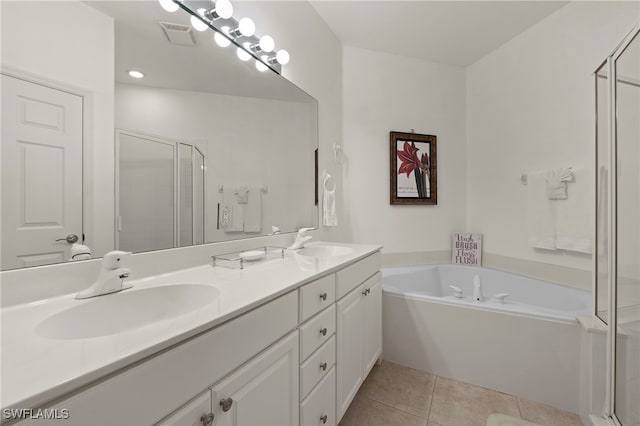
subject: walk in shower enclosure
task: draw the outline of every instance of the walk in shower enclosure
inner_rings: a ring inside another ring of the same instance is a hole
[[[636,27],[601,65],[595,73],[596,107],[596,253],[594,257],[595,277],[595,315],[607,325],[607,372],[605,413],[614,423],[626,426],[640,424],[640,73],[640,27]]]

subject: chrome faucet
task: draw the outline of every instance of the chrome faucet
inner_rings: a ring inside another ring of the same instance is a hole
[[[298,232],[295,240],[293,244],[287,248],[290,250],[297,250],[303,248],[306,243],[312,239],[312,236],[306,234],[310,231],[315,230],[315,228],[301,228]]]
[[[118,292],[133,286],[124,282],[130,273],[130,269],[121,266],[131,257],[131,252],[117,251],[110,251],[103,258],[99,278],[88,288],[78,293],[75,298],[78,299],[84,299],[103,295]]]

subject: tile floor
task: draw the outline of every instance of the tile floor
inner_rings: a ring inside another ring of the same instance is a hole
[[[380,365],[376,365],[361,388],[339,426],[485,426],[487,418],[490,414],[499,413],[547,426],[581,426],[580,418],[575,414],[542,404],[522,399],[515,396],[436,376],[428,373],[385,361]]]

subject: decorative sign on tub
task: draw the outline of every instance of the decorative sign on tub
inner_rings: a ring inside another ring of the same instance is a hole
[[[480,266],[482,263],[482,234],[458,233],[454,233],[452,236],[452,258],[451,262],[454,264],[473,265]]]

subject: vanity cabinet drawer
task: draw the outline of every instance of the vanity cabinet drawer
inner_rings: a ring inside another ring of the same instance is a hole
[[[335,354],[336,347],[335,340],[335,336],[333,336],[305,361],[300,367],[300,400],[303,400],[320,380],[325,376],[335,363]]]
[[[303,322],[330,305],[335,301],[335,275],[331,274],[301,287],[299,291],[300,311],[300,322]]]
[[[367,279],[377,272],[378,272],[381,266],[381,256],[380,252],[377,252],[351,265],[336,273],[336,300],[340,299]]]
[[[300,409],[300,421],[301,425],[326,426],[336,426],[335,393],[335,368],[332,368],[331,370],[320,383],[301,404]]]
[[[326,309],[299,327],[300,331],[300,360],[306,360],[318,347],[331,338],[335,331],[336,324],[335,307],[335,303],[331,307]]]
[[[172,414],[155,425],[158,426],[171,426],[175,425],[188,426],[201,426],[213,424],[213,417],[211,397],[211,391],[207,390],[200,395]]]

